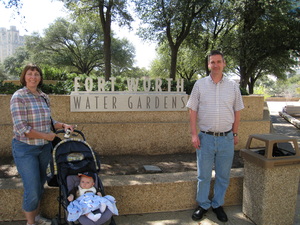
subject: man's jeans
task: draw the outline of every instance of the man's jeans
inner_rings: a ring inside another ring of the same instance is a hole
[[[29,212],[33,211],[37,208],[42,195],[44,189],[43,187],[46,181],[46,171],[51,155],[51,150],[52,146],[51,143],[42,146],[30,145],[19,141],[13,138],[12,143],[13,155],[16,166],[18,171],[21,176],[23,183],[24,188],[23,201],[23,207],[24,211]]]
[[[197,156],[198,178],[197,196],[196,200],[201,207],[205,209],[209,209],[211,207],[216,208],[224,204],[224,199],[227,188],[229,184],[230,178],[230,170],[231,170],[234,153],[234,142],[233,133],[231,132],[224,136],[215,136],[199,132],[200,144],[200,149],[196,150]],[[215,172],[214,195],[211,201],[208,197],[210,189],[210,185],[212,174],[213,164],[215,167]]]

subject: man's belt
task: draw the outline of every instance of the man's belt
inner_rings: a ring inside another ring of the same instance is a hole
[[[227,134],[228,134],[232,131],[230,130],[226,132],[218,132],[204,131],[200,131],[203,133],[215,136],[227,136]]]

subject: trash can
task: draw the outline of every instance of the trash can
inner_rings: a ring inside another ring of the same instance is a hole
[[[257,225],[276,225],[280,224],[289,225],[293,225],[298,191],[300,168],[300,155],[297,140],[288,136],[275,134],[254,134],[249,136],[245,149],[240,149],[240,154],[244,161],[243,201],[242,210],[245,215]]]

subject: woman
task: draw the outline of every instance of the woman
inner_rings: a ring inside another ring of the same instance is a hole
[[[23,70],[20,78],[20,82],[24,87],[15,92],[12,97],[10,103],[10,108],[12,116],[14,136],[12,142],[12,147],[13,155],[19,174],[21,175],[24,188],[23,201],[23,208],[27,221],[27,225],[50,224],[50,220],[48,220],[39,216],[39,210],[40,202],[44,189],[43,187],[46,181],[46,169],[50,159],[52,146],[51,141],[55,138],[56,134],[51,131],[51,112],[49,106],[49,97],[39,89],[43,82],[42,70],[37,66],[29,63]],[[73,132],[73,126],[52,120],[54,125],[55,129],[71,129]]]

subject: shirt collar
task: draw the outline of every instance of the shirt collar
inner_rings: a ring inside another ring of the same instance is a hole
[[[29,94],[29,93],[34,94],[29,90],[31,89],[28,89],[25,85],[23,88],[26,93]],[[39,89],[37,89],[37,90],[39,94],[39,95],[43,96],[43,92]]]
[[[222,78],[219,83],[223,83],[226,78],[225,77],[223,73]],[[216,84],[213,80],[211,76],[211,73],[209,76],[209,80],[214,84]]]

